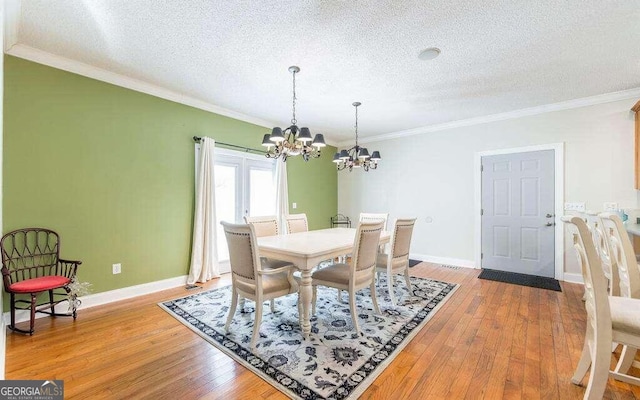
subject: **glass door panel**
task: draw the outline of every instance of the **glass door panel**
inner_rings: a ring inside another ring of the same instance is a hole
[[[241,198],[238,194],[240,191],[240,164],[216,162],[215,169],[215,180],[216,214],[217,247],[218,259],[220,261],[229,260],[229,254],[226,239],[223,228],[219,221],[239,222],[239,211],[241,208],[240,202]]]
[[[248,169],[248,202],[249,206],[248,210],[250,216],[263,216],[276,214],[276,190],[274,182],[274,175],[272,165],[261,163],[260,164],[249,162]]]

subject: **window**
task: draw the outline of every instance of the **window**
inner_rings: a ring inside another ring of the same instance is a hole
[[[224,263],[229,259],[228,249],[221,221],[244,223],[243,216],[275,215],[276,211],[275,160],[259,155],[217,148],[215,148],[215,188],[216,210],[217,246],[218,260],[221,264],[221,272],[228,272],[228,263]],[[196,161],[199,157],[199,144],[196,148]]]

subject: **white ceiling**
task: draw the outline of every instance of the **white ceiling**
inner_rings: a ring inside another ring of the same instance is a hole
[[[359,127],[360,136],[375,136],[640,87],[640,0],[451,1],[431,0],[401,1],[317,1],[96,0],[22,0],[18,29],[18,43],[143,81],[231,110],[285,127],[291,117],[291,76],[287,69],[291,64],[302,67],[297,79],[299,125],[311,127],[312,133],[323,133],[335,142],[353,139],[354,112],[351,102],[360,100]],[[433,45],[443,50],[439,58],[427,62],[418,59],[418,52]]]

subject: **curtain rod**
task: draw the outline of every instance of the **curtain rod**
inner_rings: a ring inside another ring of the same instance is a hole
[[[215,141],[215,145],[218,146],[218,145],[231,148],[244,150],[246,152],[253,152],[261,154],[265,154],[265,151],[236,145],[217,141]],[[193,140],[197,143],[201,142],[202,138],[197,136],[193,136]]]

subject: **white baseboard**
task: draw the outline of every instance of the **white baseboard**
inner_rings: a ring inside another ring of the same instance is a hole
[[[564,279],[562,279],[566,282],[584,284],[582,274],[576,273],[569,273],[565,272],[564,275]]]
[[[410,254],[410,258],[423,261],[432,263],[448,265],[464,267],[471,268],[475,268],[473,260],[458,259],[445,257],[440,257],[421,254]]]
[[[81,305],[78,309],[80,310],[119,301],[168,289],[180,286],[185,285],[187,280],[187,275],[176,277],[113,290],[80,297]],[[28,310],[16,310],[16,323],[28,321],[30,314]],[[10,312],[4,312],[3,324],[10,324]],[[57,307],[57,311],[61,312],[67,306],[66,302],[61,304]],[[36,318],[46,317],[46,314],[36,313]]]

